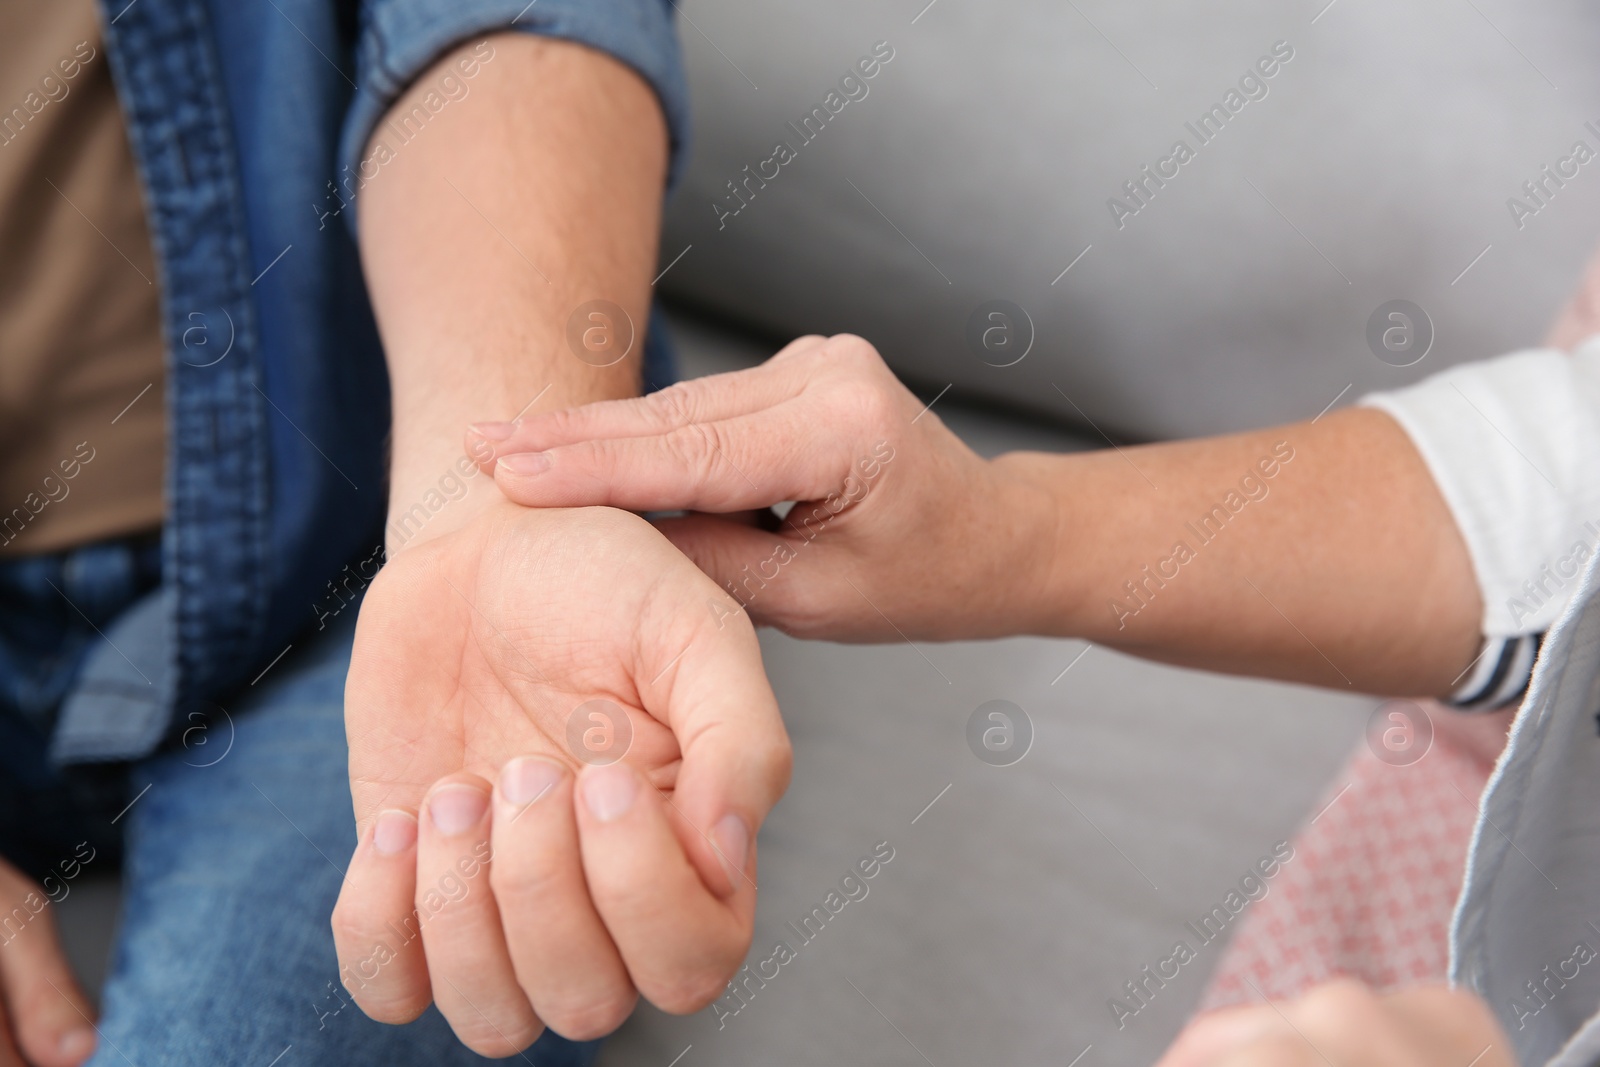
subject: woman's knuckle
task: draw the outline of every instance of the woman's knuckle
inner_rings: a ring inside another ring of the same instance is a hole
[[[830,356],[839,363],[852,367],[873,366],[881,363],[881,358],[873,344],[858,335],[847,333],[841,333],[830,338],[827,344]]]
[[[846,425],[853,427],[859,432],[878,432],[888,428],[894,416],[894,400],[878,382],[868,379],[853,378],[840,385],[835,399]]]
[[[645,402],[669,425],[689,424],[693,422],[695,409],[689,383],[679,382],[659,390],[649,395]]]
[[[725,459],[723,435],[715,424],[692,423],[683,427],[672,435],[672,446],[681,465],[687,471],[691,481],[698,488],[704,488],[714,482]]]

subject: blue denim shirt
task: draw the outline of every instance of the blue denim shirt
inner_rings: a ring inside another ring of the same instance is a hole
[[[639,72],[656,91],[668,121],[676,163],[686,131],[686,93],[669,0],[102,0],[105,42],[143,185],[161,278],[167,350],[168,442],[162,588],[125,614],[85,665],[84,680],[63,707],[51,750],[63,762],[137,757],[158,746],[180,706],[218,700],[250,681],[315,620],[333,576],[380,545],[386,502],[385,441],[389,424],[387,372],[357,254],[349,195],[369,137],[391,102],[448,49],[509,28],[577,41],[610,54]],[[661,330],[650,330],[646,378],[661,377]]]

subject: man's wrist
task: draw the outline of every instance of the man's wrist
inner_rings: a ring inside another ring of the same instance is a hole
[[[404,471],[397,461],[391,473],[391,490],[385,534],[388,555],[459,528],[500,497],[491,477],[478,469],[478,458],[463,444],[451,461],[428,467],[417,461]],[[480,449],[488,446],[479,441]]]
[[[526,398],[483,402],[482,409],[460,420],[456,427],[442,422],[426,431],[397,429],[395,457],[391,465],[390,500],[385,535],[389,554],[463,527],[483,510],[504,499],[481,463],[493,457],[493,443],[475,435],[468,441],[468,429],[474,421],[516,420],[533,412],[563,409],[591,402],[637,394],[636,375],[615,373],[628,368],[607,368],[607,373],[590,375],[567,372]]]

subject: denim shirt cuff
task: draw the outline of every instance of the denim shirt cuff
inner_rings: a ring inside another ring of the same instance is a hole
[[[381,163],[376,159],[362,159],[369,139],[393,102],[445,52],[475,37],[515,30],[581,43],[608,54],[635,70],[654,90],[664,111],[670,139],[669,187],[677,179],[688,134],[688,93],[670,0],[483,0],[466,6],[457,0],[385,0],[367,6],[357,51],[357,89],[346,117],[340,144],[338,182],[343,198]],[[357,193],[342,214],[354,234]],[[442,112],[453,90],[442,85],[438,94]],[[452,74],[470,93],[470,82],[458,70]]]

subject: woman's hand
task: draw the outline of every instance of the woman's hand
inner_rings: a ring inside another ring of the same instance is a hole
[[[1156,1067],[1368,1067],[1517,1067],[1509,1043],[1484,1002],[1472,994],[1439,986],[1417,986],[1381,996],[1359,982],[1343,979],[1318,986],[1295,1001],[1245,1006],[1208,1013],[1192,1021]]]
[[[1379,693],[1446,694],[1478,648],[1482,605],[1466,544],[1428,467],[1397,421],[1365,407],[1268,430],[1070,455],[1016,452],[985,462],[897,382],[870,345],[856,337],[801,338],[759,368],[687,382],[644,399],[609,401],[512,423],[478,424],[468,446],[510,500],[540,507],[603,504],[638,510],[687,509],[698,514],[659,523],[668,537],[760,621],[800,636],[841,640],[968,639],[1024,633],[1076,637],[1165,662]],[[763,528],[759,510],[783,501],[799,501],[780,523]]]
[[[604,402],[509,423],[478,424],[468,442],[509,500],[537,507],[604,505],[639,510],[687,510],[698,514],[661,521],[661,531],[750,611],[753,619],[797,635],[861,641],[988,636],[1024,631],[1034,623],[1024,598],[1055,545],[1055,513],[1050,496],[972,452],[893,376],[871,345],[856,336],[801,337],[759,368],[686,382],[643,398]],[[797,501],[781,522],[755,522],[750,511]]]

